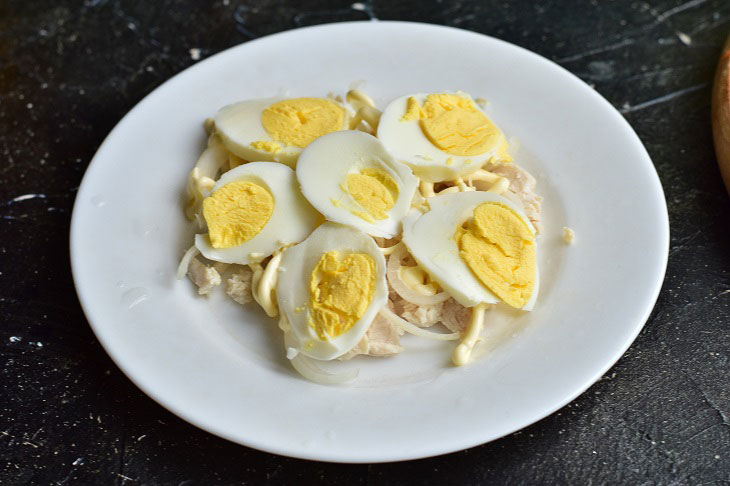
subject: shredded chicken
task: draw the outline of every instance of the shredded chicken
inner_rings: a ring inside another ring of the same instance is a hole
[[[441,322],[442,319],[443,303],[432,305],[419,305],[406,301],[402,302],[400,316],[404,319],[420,327],[429,327]]]
[[[206,295],[210,293],[213,288],[221,284],[221,278],[219,273],[214,267],[205,265],[198,258],[193,258],[190,262],[187,274],[190,279],[198,288],[198,293],[201,295]]]
[[[347,360],[359,354],[373,356],[389,356],[402,352],[403,348],[400,344],[399,337],[403,332],[378,314],[368,329],[366,333],[357,345],[339,359],[343,360]]]
[[[219,274],[222,277],[225,272],[230,266],[230,264],[221,262],[214,262],[213,267]]]
[[[245,305],[253,300],[251,285],[252,275],[253,273],[248,266],[243,266],[227,280],[227,288],[226,292],[233,300],[242,305]]]
[[[463,306],[452,298],[450,298],[443,303],[442,314],[442,324],[452,332],[463,333],[470,321],[471,317],[471,309]]]
[[[379,314],[374,320],[365,335],[368,339],[369,343],[369,349],[368,354],[372,356],[385,356],[400,353],[403,349],[399,341],[399,337],[403,332],[394,326]]]
[[[540,219],[542,198],[535,193],[536,181],[534,177],[522,168],[512,163],[500,165],[491,171],[506,178],[510,181],[509,189],[503,196],[520,203],[529,219],[534,223],[539,223]]]

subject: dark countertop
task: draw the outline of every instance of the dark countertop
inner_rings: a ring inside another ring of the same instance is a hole
[[[0,0],[0,326],[2,404],[0,410],[0,484],[249,484],[263,481],[396,484],[413,480],[462,484],[539,483],[727,484],[730,476],[730,203],[716,167],[709,122],[710,85],[721,44],[730,30],[730,3],[726,0],[519,2],[339,2],[330,0],[290,1],[141,2],[96,0],[45,2]],[[369,15],[450,25],[488,34],[527,48],[561,64],[593,86],[624,114],[646,145],[660,175],[668,203],[672,235],[668,272],[656,308],[636,342],[608,374],[569,406],[523,431],[486,445],[440,457],[396,464],[338,465],[283,458],[232,444],[186,424],[141,393],[114,365],[92,334],[75,297],[68,259],[69,220],[77,186],[98,145],[123,115],[156,86],[195,62],[197,50],[202,58],[250,39],[297,27],[335,21],[367,19]]]

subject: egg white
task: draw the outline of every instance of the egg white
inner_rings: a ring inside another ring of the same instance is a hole
[[[272,161],[284,163],[292,168],[296,166],[297,160],[303,149],[297,146],[289,145],[275,140],[268,134],[261,121],[262,113],[269,105],[292,98],[277,97],[268,99],[247,100],[225,106],[219,110],[215,118],[215,125],[216,131],[221,137],[226,148],[237,156],[249,161]],[[278,143],[282,149],[275,153],[252,147],[252,142],[265,141]],[[345,121],[342,129],[348,127],[349,112],[345,108]],[[327,99],[341,106],[343,106],[334,100]]]
[[[414,97],[422,107],[430,93],[419,93],[400,97],[392,101],[385,109],[381,117],[377,132],[378,138],[397,161],[407,164],[416,176],[427,182],[437,182],[456,179],[474,172],[480,168],[491,158],[497,155],[496,147],[482,154],[467,156],[452,155],[438,148],[426,137],[421,128],[418,120],[400,121],[406,112],[408,98]],[[483,111],[466,92],[444,92],[458,95],[470,99],[478,111]],[[451,165],[446,164],[451,158]]]
[[[329,360],[339,357],[353,348],[361,339],[380,310],[386,304],[388,292],[385,275],[385,259],[372,238],[354,228],[327,221],[319,227],[303,242],[286,250],[282,256],[277,294],[277,298],[279,309],[289,322],[291,347],[312,358],[322,360]],[[309,285],[311,274],[324,253],[335,250],[344,253],[365,253],[372,257],[376,264],[375,291],[372,300],[361,318],[346,332],[328,341],[320,340],[316,333],[309,325],[310,307]]]
[[[302,192],[309,202],[329,220],[340,223],[350,225],[372,236],[392,237],[400,233],[402,219],[407,214],[419,181],[408,167],[395,161],[375,137],[360,131],[339,131],[320,137],[307,146],[299,158],[296,171]],[[388,173],[398,186],[399,194],[386,219],[369,222],[352,212],[363,210],[341,186],[346,183],[347,176],[352,173],[358,173],[366,167],[376,167]]]
[[[253,182],[267,188],[274,199],[274,207],[268,223],[254,237],[238,246],[227,248],[212,248],[208,233],[195,235],[195,244],[203,256],[211,260],[227,263],[248,264],[270,255],[284,246],[302,241],[321,223],[322,217],[307,201],[300,192],[294,171],[286,165],[269,162],[250,162],[224,173],[214,186],[211,193],[229,183],[240,180]]]
[[[528,226],[534,235],[535,229],[520,207],[503,197],[489,192],[475,191],[440,195],[428,199],[430,210],[424,214],[414,209],[403,221],[403,242],[419,265],[424,268],[435,281],[458,302],[468,308],[481,303],[493,304],[502,301],[479,281],[461,257],[454,236],[457,228],[473,216],[474,208],[485,202],[498,202],[512,209]],[[535,284],[529,300],[521,309],[527,311],[532,310],[539,291],[539,273],[536,266]]]

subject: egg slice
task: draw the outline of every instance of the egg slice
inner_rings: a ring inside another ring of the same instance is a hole
[[[301,154],[296,171],[303,194],[328,220],[353,226],[372,236],[392,237],[400,233],[402,219],[408,212],[418,181],[408,167],[395,161],[375,137],[361,131],[341,131],[323,136],[311,143]]]
[[[404,96],[396,99],[387,106],[381,117],[376,135],[395,159],[410,166],[416,176],[427,182],[436,182],[455,179],[476,171],[488,161],[510,161],[507,142],[503,133],[486,115],[468,94],[461,92],[428,94],[422,93]]]
[[[215,116],[215,129],[222,139],[227,149],[239,157],[249,161],[276,161],[294,167],[298,157],[304,147],[322,135],[347,128],[349,116],[347,110],[334,100],[326,98],[271,98],[243,101],[223,107]]]
[[[424,213],[414,210],[403,220],[403,241],[413,257],[443,289],[464,306],[471,307],[481,303],[491,303],[504,302],[513,307],[532,311],[539,289],[539,277],[536,258],[535,229],[522,210],[508,199],[493,193],[475,191],[447,194],[429,198],[430,211]]]
[[[378,312],[386,304],[388,292],[385,275],[385,259],[372,238],[354,228],[326,221],[303,242],[286,250],[282,256],[277,294],[278,307],[290,325],[290,346],[309,357],[321,360],[331,360],[348,352],[360,341]]]
[[[208,233],[196,235],[195,245],[207,259],[226,263],[249,264],[272,254],[281,247],[304,240],[322,221],[321,215],[308,203],[299,190],[294,171],[283,164],[266,162],[252,162],[233,169],[223,174],[213,187],[211,193],[202,201],[202,214],[208,228]]]

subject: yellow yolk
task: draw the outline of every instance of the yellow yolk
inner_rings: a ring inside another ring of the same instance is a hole
[[[255,149],[263,150],[270,153],[277,153],[281,150],[281,146],[277,142],[267,141],[262,140],[260,141],[256,141],[251,143],[251,147]]]
[[[365,216],[360,212],[354,212],[364,219],[369,220],[373,219],[380,220],[389,218],[387,212],[392,209],[399,195],[399,190],[396,181],[387,173],[380,169],[371,167],[361,170],[360,173],[352,173],[347,176],[346,186],[347,191],[352,197],[364,210]]]
[[[460,251],[460,256],[478,279],[493,293],[511,307],[522,308],[529,300],[535,284],[536,270],[535,236],[525,222],[511,209],[499,203],[486,202],[476,207],[471,221],[458,229],[454,236]]]
[[[406,112],[401,119],[401,121],[405,121],[418,120],[420,117],[420,105],[417,99],[413,97],[409,97],[406,102]]]
[[[453,94],[429,94],[424,105],[420,107],[417,99],[413,97],[407,98],[406,112],[402,117],[401,121],[419,120],[421,129],[430,142],[443,151],[449,154],[461,156],[473,156],[482,154],[492,149],[503,137],[497,128],[474,104],[469,98]]]
[[[370,255],[363,253],[352,253],[342,256],[336,251],[331,251],[322,255],[310,276],[309,290],[310,300],[310,315],[308,324],[323,341],[336,337],[348,331],[363,315],[372,301],[375,292],[376,270],[376,263]]]
[[[247,181],[235,181],[225,185],[202,201],[203,215],[209,228],[209,237],[213,248],[228,248],[237,246],[251,239],[263,229],[269,220],[274,208],[274,198],[267,189],[253,182]]]
[[[321,136],[344,128],[345,120],[345,109],[328,99],[314,98],[298,98],[278,102],[269,106],[263,111],[261,121],[264,128],[271,138],[286,144],[304,148],[315,139]]]
[[[502,162],[509,162],[513,161],[513,157],[509,153],[509,145],[506,139],[503,136],[499,143],[497,148],[496,155],[497,159]]]

